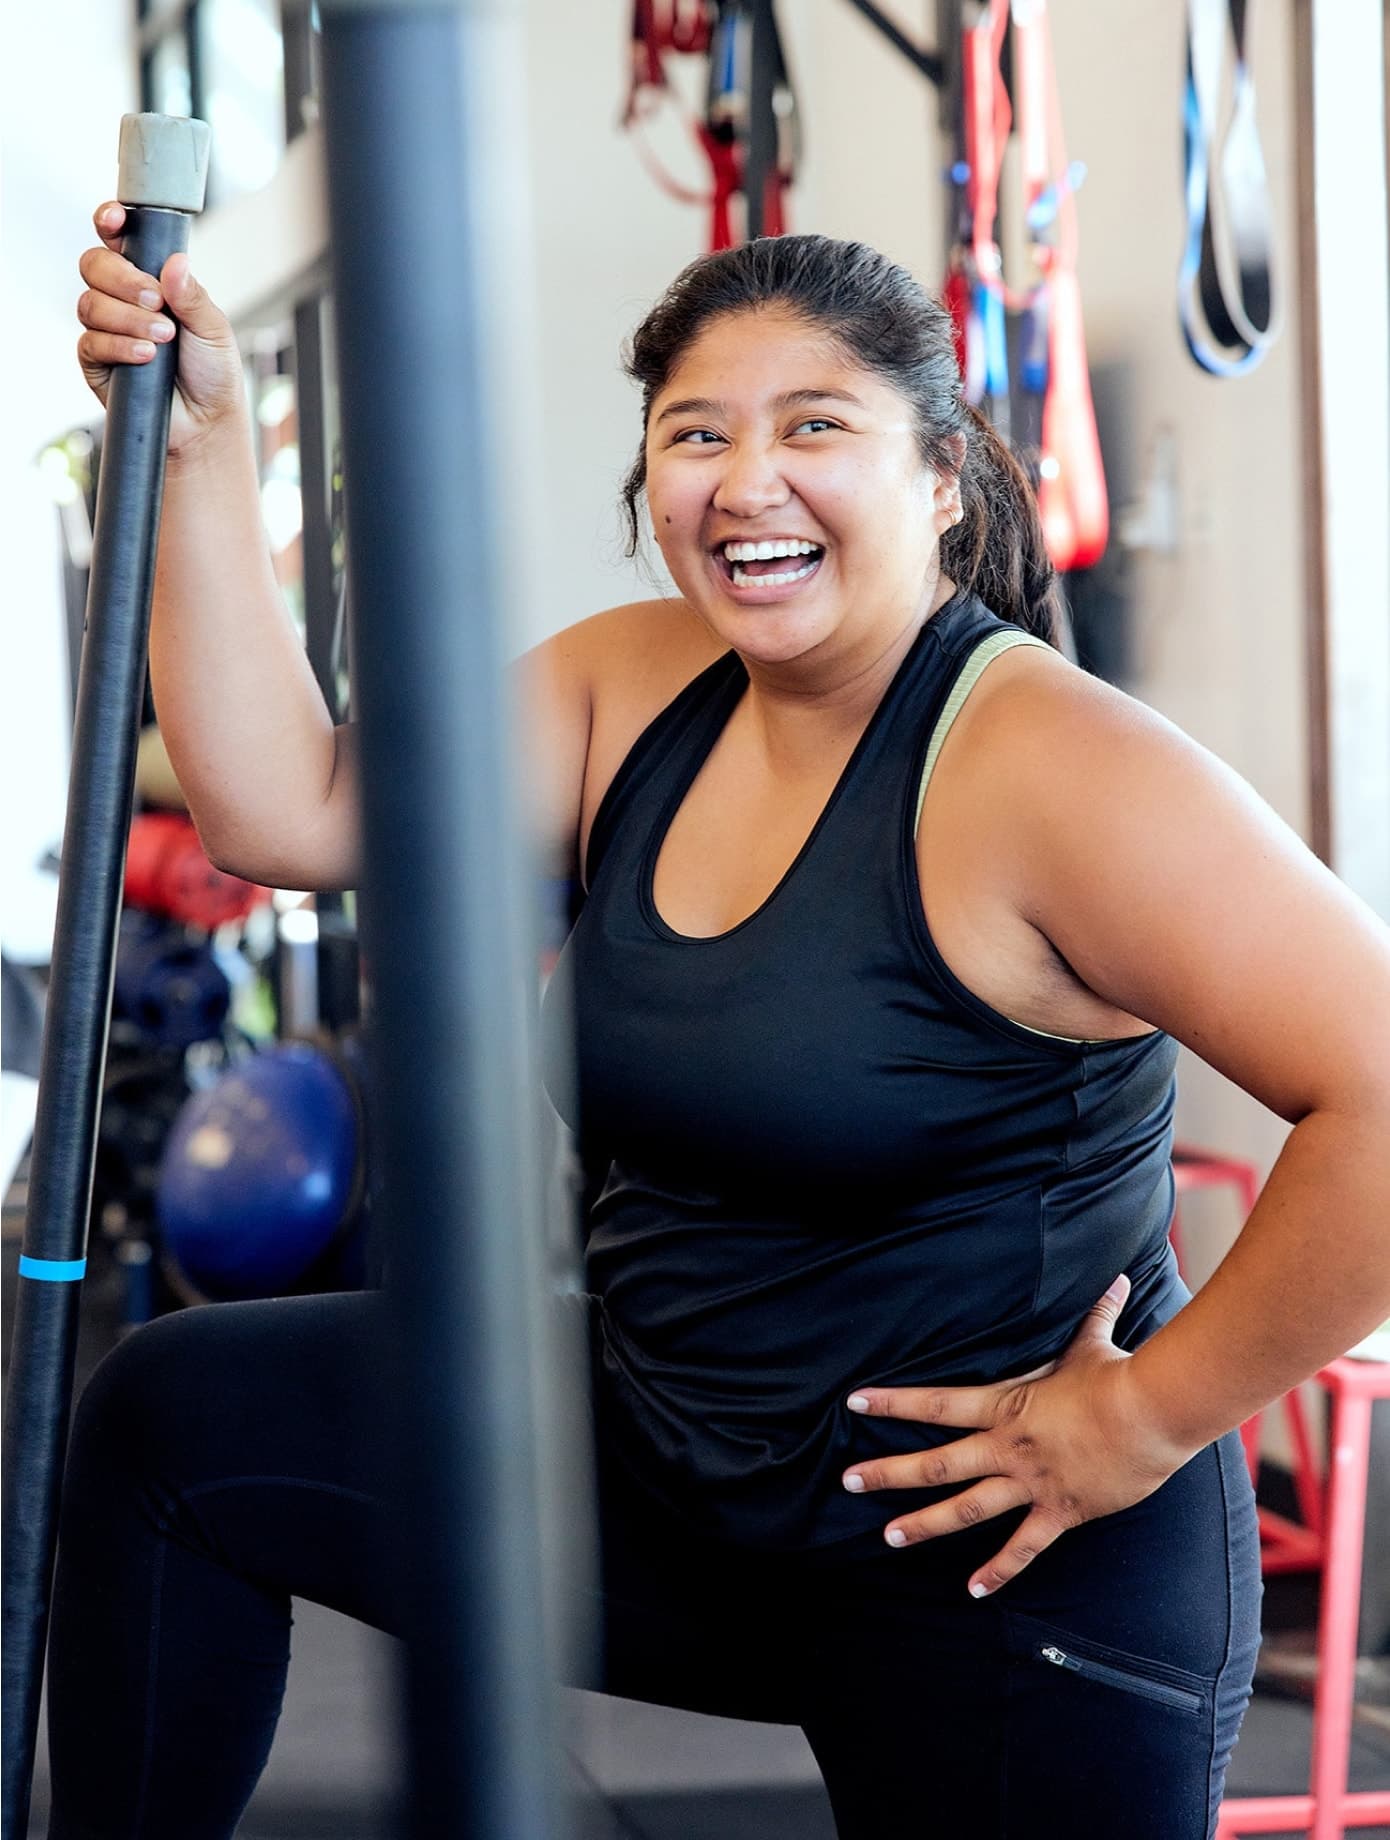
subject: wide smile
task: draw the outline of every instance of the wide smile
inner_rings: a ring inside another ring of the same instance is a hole
[[[739,602],[781,600],[799,591],[818,574],[826,553],[824,547],[805,539],[776,539],[758,542],[728,542],[718,545],[712,553],[713,563],[728,592]]]

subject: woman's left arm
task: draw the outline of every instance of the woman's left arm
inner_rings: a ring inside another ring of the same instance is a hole
[[[1080,674],[1052,669],[1012,688],[1041,777],[1025,774],[1027,820],[1016,832],[1025,913],[1088,986],[1113,1004],[1162,1028],[1294,1126],[1251,1217],[1224,1261],[1185,1309],[1138,1350],[1126,1370],[1134,1394],[1179,1449],[1200,1449],[1342,1352],[1390,1315],[1390,933],[1233,772],[1153,712]]]
[[[1035,653],[1037,665],[1002,682],[976,724],[970,780],[986,789],[988,835],[1009,864],[1016,908],[1088,987],[1114,1006],[1164,1029],[1294,1126],[1256,1207],[1230,1252],[1190,1303],[1129,1357],[1108,1339],[1120,1303],[1103,1301],[1057,1366],[992,1388],[864,1389],[870,1412],[974,1428],[978,1435],[927,1454],[910,1477],[903,1457],[859,1466],[868,1488],[986,1478],[962,1495],[896,1523],[914,1541],[1029,1502],[1034,1512],[970,1586],[977,1596],[1006,1582],[1067,1526],[1142,1498],[1193,1454],[1344,1351],[1390,1315],[1390,933],[1234,773],[1152,711],[1091,678]]]

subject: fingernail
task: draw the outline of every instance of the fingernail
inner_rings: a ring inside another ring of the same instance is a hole
[[[858,1412],[867,1412],[869,1408],[869,1400],[863,1393],[853,1393],[848,1397],[846,1404],[850,1410]]]
[[[893,1528],[888,1531],[885,1536],[887,1543],[896,1548],[902,1548],[907,1542],[907,1536],[901,1529]]]
[[[149,330],[152,338],[161,341],[167,341],[175,336],[175,328],[169,320],[161,319],[152,323]]]
[[[1128,1283],[1127,1274],[1122,1274],[1112,1282],[1104,1296],[1113,1301],[1119,1301],[1125,1293]]]
[[[115,208],[110,208],[103,210],[100,214],[100,222],[109,225],[114,224],[117,220],[119,213]]]
[[[865,1491],[865,1479],[860,1473],[849,1473],[843,1479],[843,1484],[846,1490],[857,1493]]]
[[[969,1586],[969,1592],[972,1598],[979,1599],[989,1595],[989,1587],[982,1582],[976,1581]]]
[[[161,304],[161,296],[158,290],[146,288],[140,291],[138,298],[139,304],[148,308],[158,308]]]
[[[155,347],[153,343],[146,341],[136,341],[132,348],[133,356],[142,359],[150,358],[154,355]]]

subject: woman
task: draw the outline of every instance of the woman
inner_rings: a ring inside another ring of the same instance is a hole
[[[1211,1831],[1258,1648],[1259,1535],[1235,1426],[1376,1324],[1390,1307],[1390,953],[1383,930],[1230,773],[1146,709],[1067,665],[1054,648],[1054,588],[1027,486],[994,435],[962,405],[947,318],[903,272],[864,246],[790,236],[693,263],[638,329],[629,368],[643,390],[644,442],[625,493],[635,536],[639,493],[681,596],[601,613],[540,646],[521,667],[545,758],[535,822],[553,860],[581,868],[589,898],[552,983],[551,1042],[575,1006],[580,1126],[609,1169],[589,1221],[606,1688],[619,1694],[802,1726],[823,1770],[840,1834],[1199,1840]],[[394,1627],[388,1521],[367,1416],[371,1298],[338,1297],[190,1312],[145,1330],[106,1364],[82,1403],[66,1499],[51,1689],[57,1833],[230,1833],[274,1730],[292,1592]],[[121,208],[107,205],[85,258],[80,356],[94,389],[183,327],[151,655],[163,732],[211,856],[258,881],[325,888],[354,880],[357,789],[351,730],[333,730],[279,604],[264,552],[232,334],[178,256],[156,281],[120,258]],[[1172,1072],[1183,1040],[1295,1125],[1247,1231],[1193,1302],[1167,1248]]]

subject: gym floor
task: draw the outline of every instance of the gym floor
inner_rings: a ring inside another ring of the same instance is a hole
[[[717,1719],[569,1690],[565,1692],[565,1753],[577,1814],[577,1840],[835,1840],[830,1811],[809,1749],[798,1730]],[[398,1770],[392,1721],[395,1645],[386,1637],[309,1603],[299,1603],[285,1710],[270,1762],[239,1831],[240,1840],[384,1840],[390,1833]],[[1317,1609],[1315,1581],[1294,1577],[1267,1580],[1261,1672],[1228,1778],[1233,1796],[1306,1790],[1311,1729],[1311,1649]],[[1390,1778],[1390,1657],[1363,1659],[1351,1769],[1352,1788],[1383,1787]],[[113,1338],[120,1297],[118,1273],[94,1258],[79,1355],[78,1386]],[[21,1195],[11,1191],[4,1210],[3,1315],[6,1348],[14,1293]],[[32,1840],[46,1832],[47,1764],[41,1738],[33,1797]],[[1356,1829],[1357,1840],[1390,1840],[1390,1828]]]

